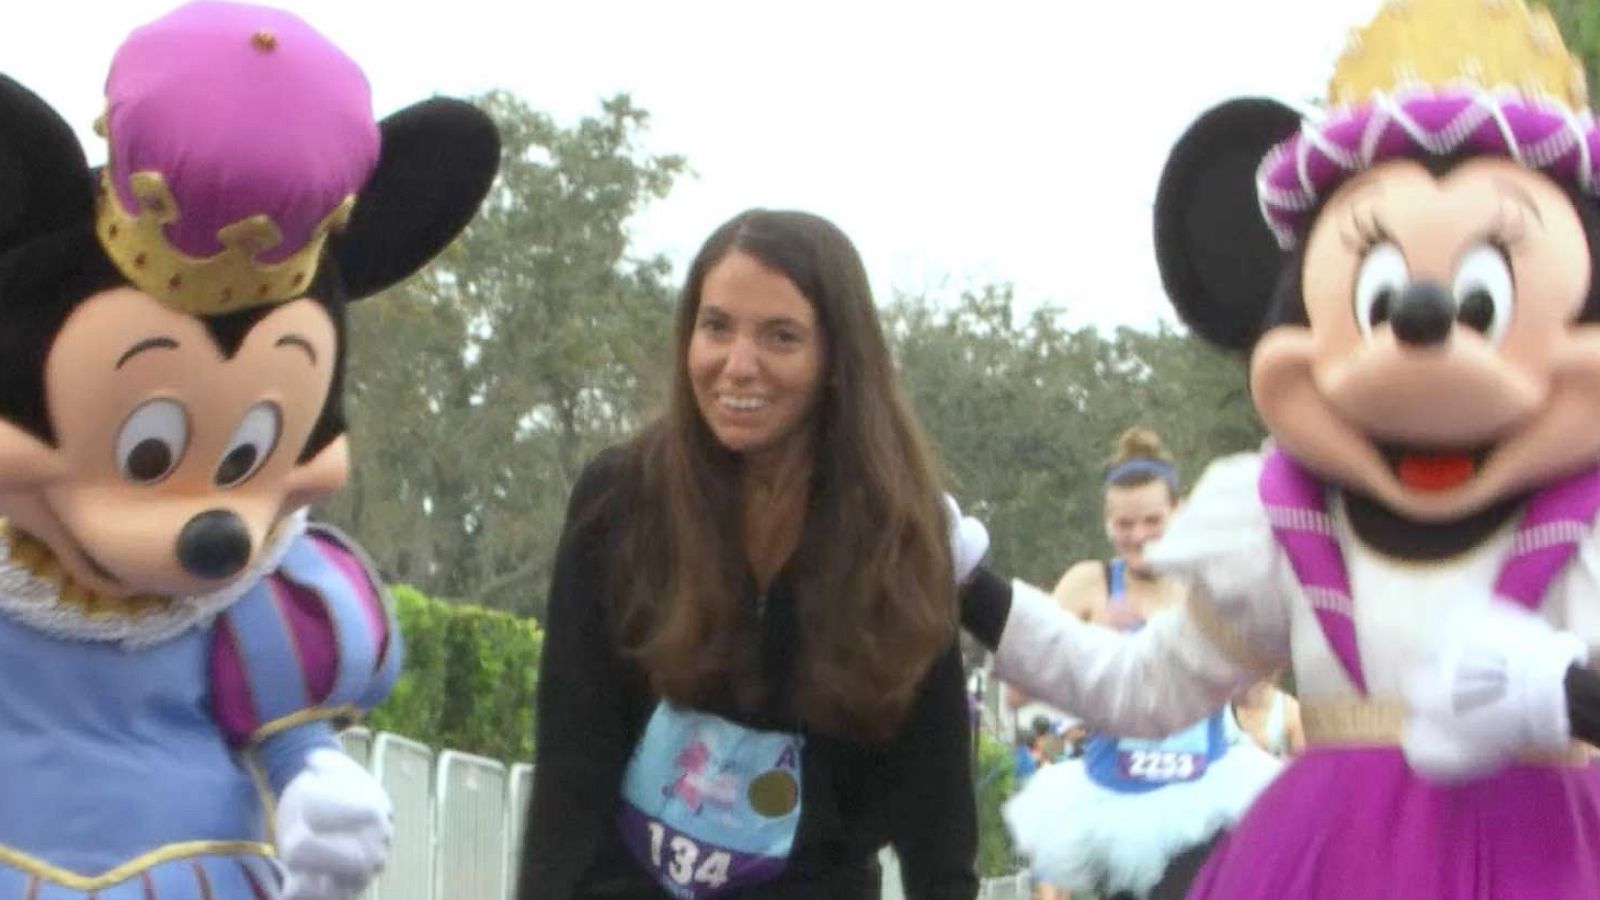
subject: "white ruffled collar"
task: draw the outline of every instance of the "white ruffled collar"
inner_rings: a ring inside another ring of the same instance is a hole
[[[14,558],[11,531],[0,527],[0,614],[56,637],[80,640],[119,642],[128,647],[146,646],[168,640],[195,626],[205,624],[249,591],[259,580],[278,567],[291,544],[306,531],[306,510],[298,510],[283,520],[256,564],[227,586],[211,594],[174,598],[100,599],[72,583],[64,573],[52,576],[36,574],[36,568]]]

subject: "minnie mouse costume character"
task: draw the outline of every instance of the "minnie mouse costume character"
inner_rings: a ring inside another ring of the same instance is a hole
[[[462,229],[487,191],[498,161],[498,134],[483,113],[459,101],[428,100],[375,123],[366,78],[349,58],[299,19],[275,9],[197,1],[133,32],[114,57],[100,130],[110,144],[109,163],[92,171],[67,123],[27,89],[0,76],[0,573],[0,898],[131,900],[338,898],[355,895],[385,862],[390,832],[390,805],[377,781],[339,751],[333,728],[383,699],[399,671],[402,646],[378,579],[348,538],[306,522],[305,507],[341,485],[349,467],[342,406],[346,302],[374,294],[420,268]]]
[[[1280,775],[1212,854],[1191,898],[1400,898],[1570,900],[1600,896],[1600,775],[1583,743],[1600,737],[1592,653],[1600,641],[1600,292],[1600,130],[1587,110],[1582,72],[1548,14],[1516,0],[1393,0],[1353,40],[1336,68],[1326,116],[1313,122],[1267,100],[1232,100],[1200,117],[1171,152],[1157,195],[1156,244],[1164,282],[1178,310],[1197,333],[1217,345],[1248,352],[1252,398],[1272,437],[1265,452],[1214,462],[1148,559],[1194,581],[1190,604],[1129,638],[1077,623],[1025,584],[968,592],[967,626],[998,645],[997,675],[1114,732],[1161,735],[1199,718],[1262,673],[1292,666],[1310,749]]]

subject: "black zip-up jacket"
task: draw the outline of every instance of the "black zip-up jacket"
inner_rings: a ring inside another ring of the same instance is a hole
[[[898,734],[883,744],[856,743],[806,731],[787,709],[797,635],[792,578],[781,572],[758,605],[752,585],[751,602],[773,700],[754,717],[728,706],[703,710],[749,727],[800,732],[806,738],[801,757],[801,815],[787,867],[776,880],[725,895],[730,900],[870,900],[879,896],[878,849],[888,843],[897,851],[908,900],[972,900],[979,886],[974,867],[977,841],[969,716],[960,656],[955,640],[926,675],[914,707]],[[520,872],[519,900],[655,900],[670,897],[624,849],[617,822],[623,776],[632,752],[657,704],[642,670],[617,650],[613,599],[605,588],[615,524],[626,511],[606,499],[621,471],[621,452],[607,451],[590,463],[574,489],[554,568],[540,669],[535,778]],[[598,501],[601,511],[588,528],[575,527],[580,513]]]

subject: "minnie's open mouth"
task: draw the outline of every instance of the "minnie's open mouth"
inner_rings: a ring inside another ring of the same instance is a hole
[[[1426,448],[1396,445],[1379,445],[1378,449],[1403,485],[1418,491],[1444,491],[1460,486],[1475,476],[1495,446],[1491,444],[1470,448]]]

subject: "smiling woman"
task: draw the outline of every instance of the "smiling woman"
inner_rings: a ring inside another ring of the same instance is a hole
[[[732,219],[710,237],[694,261],[679,303],[674,384],[667,413],[635,440],[594,460],[575,487],[554,574],[540,680],[536,772],[521,887],[523,899],[707,897],[734,890],[751,898],[876,897],[876,850],[892,842],[900,858],[908,897],[969,898],[975,894],[976,829],[950,545],[933,458],[897,382],[862,264],[849,240],[831,223],[807,213],[753,210]]]
[[[1042,769],[1004,809],[1007,824],[1048,898],[1050,885],[1080,895],[1094,891],[1114,899],[1171,900],[1185,896],[1210,848],[1237,822],[1263,787],[1277,774],[1279,764],[1257,748],[1235,746],[1226,708],[1220,704],[1204,718],[1159,740],[1128,739],[1113,731],[1093,730],[1086,735],[1081,756]],[[1155,571],[1145,552],[1158,543],[1180,505],[1180,483],[1176,467],[1156,433],[1136,426],[1122,433],[1102,480],[1104,531],[1114,553],[1110,560],[1086,560],[1073,564],[1058,582],[1053,596],[1062,609],[1079,618],[1125,632],[1140,632],[1152,618],[1188,603],[1188,584]]]
[[[732,250],[706,273],[698,315],[689,345],[687,366],[699,411],[719,441],[760,468],[771,468],[783,451],[794,440],[818,393],[825,354],[812,305],[790,279],[743,250]]]

